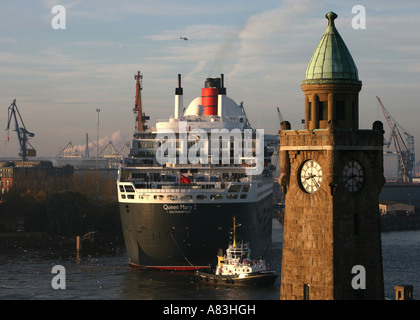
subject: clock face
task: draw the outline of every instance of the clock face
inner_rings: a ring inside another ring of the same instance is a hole
[[[300,170],[299,178],[300,178],[301,185],[305,191],[309,193],[313,193],[317,191],[320,187],[322,180],[322,170],[320,165],[316,161],[312,160],[307,160],[302,166]]]
[[[345,187],[351,192],[357,192],[362,187],[364,179],[364,174],[363,169],[360,163],[354,160],[352,160],[347,163],[344,167],[343,172],[343,179]]]

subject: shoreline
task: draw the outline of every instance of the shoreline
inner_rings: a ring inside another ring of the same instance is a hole
[[[0,254],[1,250],[25,248],[54,249],[69,249],[76,252],[76,235],[72,236],[53,235],[43,232],[16,232],[12,233],[0,233]],[[101,236],[81,241],[82,245],[81,251],[89,251],[96,250],[117,245],[122,245],[125,243],[121,235],[113,235],[111,236]]]

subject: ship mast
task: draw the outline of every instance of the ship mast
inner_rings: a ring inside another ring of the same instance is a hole
[[[150,118],[144,115],[142,108],[141,92],[142,88],[142,79],[143,77],[139,70],[137,74],[138,75],[134,75],[134,79],[136,80],[136,91],[135,102],[135,106],[133,110],[136,114],[136,125],[135,132],[145,132],[146,128],[147,128],[146,123],[146,122]]]
[[[240,227],[242,225],[240,224],[236,224],[236,218],[234,215],[233,220],[233,248],[237,247],[236,246],[236,227]]]

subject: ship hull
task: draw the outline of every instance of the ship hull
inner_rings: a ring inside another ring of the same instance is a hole
[[[161,204],[153,203],[128,203],[120,202],[120,211],[122,227],[129,261],[130,265],[146,268],[152,268],[176,270],[194,270],[208,267],[215,264],[218,250],[225,247],[230,240],[229,235],[234,215],[241,226],[238,232],[239,239],[250,244],[254,259],[262,257],[271,243],[272,223],[272,194],[256,202],[214,203],[195,203],[177,204],[165,203]]]
[[[250,274],[245,277],[241,277],[238,275],[217,275],[200,271],[197,271],[196,274],[197,279],[202,282],[208,284],[222,285],[233,286],[271,286],[278,277],[278,275],[273,272],[268,271],[264,272],[259,272]]]

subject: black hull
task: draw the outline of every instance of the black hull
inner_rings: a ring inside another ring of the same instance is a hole
[[[240,278],[236,276],[222,275],[218,275],[197,271],[196,275],[199,281],[208,284],[220,285],[233,286],[269,286],[273,285],[274,281],[277,279],[278,275],[272,272],[250,274],[247,278]]]
[[[131,265],[142,267],[177,270],[191,270],[203,268],[207,268],[211,265],[215,265],[218,250],[225,247],[230,241],[229,233],[232,226],[232,218],[236,216],[236,221],[242,225],[238,230],[238,239],[248,243],[252,249],[252,258],[256,259],[263,256],[271,243],[272,223],[272,195],[254,203],[187,203],[189,210],[171,210],[167,208],[176,208],[173,203],[160,204],[154,203],[120,203],[120,212],[123,232],[129,261]]]

